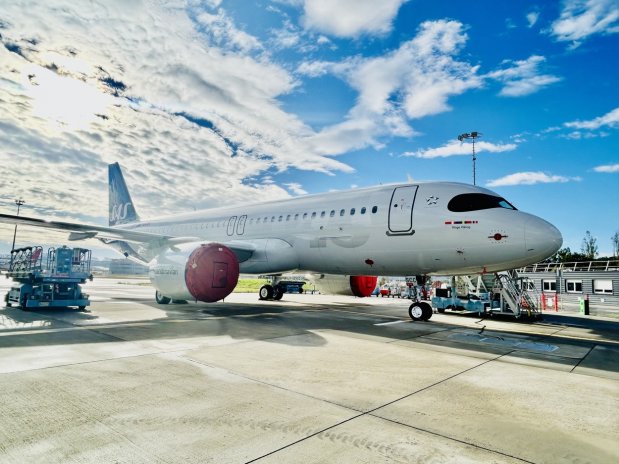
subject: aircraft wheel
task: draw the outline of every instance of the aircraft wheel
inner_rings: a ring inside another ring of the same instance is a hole
[[[437,311],[440,313],[445,313],[445,308],[437,308]]]
[[[157,290],[155,295],[155,299],[158,304],[169,304],[171,300],[170,298],[163,295]]]
[[[433,311],[431,305],[425,302],[420,302],[419,305],[421,306],[423,315],[422,316],[422,320],[427,321],[432,317]]]
[[[259,299],[262,300],[269,300],[273,298],[273,292],[274,294],[273,287],[270,285],[265,285],[260,288],[259,293]]]
[[[275,286],[273,290],[273,294],[272,298],[275,300],[281,300],[284,292],[282,290],[279,286]]]
[[[418,321],[422,320],[424,313],[422,306],[418,303],[414,303],[410,305],[409,310],[409,315],[413,321]]]

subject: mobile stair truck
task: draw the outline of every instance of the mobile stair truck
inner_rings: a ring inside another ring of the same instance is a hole
[[[63,307],[76,307],[83,311],[90,303],[88,295],[82,292],[81,284],[85,283],[87,279],[92,280],[91,268],[91,251],[87,249],[62,247],[48,249],[45,263],[43,263],[43,248],[39,246],[31,246],[12,250],[10,264],[7,277],[12,278],[14,283],[5,297],[6,306],[16,305],[25,310],[34,308]]]

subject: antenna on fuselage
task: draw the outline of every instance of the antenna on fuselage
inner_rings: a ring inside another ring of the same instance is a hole
[[[473,184],[476,185],[476,163],[475,140],[483,135],[479,132],[474,131],[470,133],[464,133],[458,136],[458,140],[463,144],[465,140],[472,139],[472,152],[473,174]]]

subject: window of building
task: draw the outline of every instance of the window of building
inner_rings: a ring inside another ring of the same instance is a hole
[[[448,202],[448,210],[454,212],[465,212],[496,208],[501,208],[515,210],[517,209],[502,197],[479,193],[468,193],[455,196]]]
[[[360,215],[361,213],[362,215],[366,213],[366,207],[362,207],[360,211]]]
[[[344,216],[345,214],[345,209],[341,209],[340,214],[340,216]]]
[[[582,293],[582,280],[566,280],[566,291],[569,293]]]
[[[334,217],[335,215],[335,210],[331,210],[330,215],[330,217]]]
[[[594,279],[593,282],[593,289],[594,293],[601,294],[612,294],[613,292],[612,279]]]
[[[350,213],[351,216],[355,214],[355,208],[351,208]]]
[[[544,292],[556,292],[556,281],[554,280],[542,280],[542,287]]]
[[[377,213],[378,209],[378,207],[377,206],[373,206],[372,211],[373,214]]]

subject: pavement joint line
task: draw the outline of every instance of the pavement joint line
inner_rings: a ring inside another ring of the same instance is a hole
[[[503,456],[518,460],[527,463],[532,464],[536,464],[535,462],[496,450],[479,445],[446,435],[436,432],[431,431],[420,427],[415,426],[374,414],[369,414],[373,417],[389,422],[409,428],[452,441],[453,441],[469,446]]]
[[[431,388],[465,373],[482,366],[498,359],[505,355],[504,354],[482,362],[439,381],[408,394],[384,404],[332,425],[305,437],[297,440],[256,458],[245,462],[245,464],[250,464],[279,452],[283,450],[291,447],[301,442],[309,439],[334,428],[364,416],[368,416],[377,417],[374,412],[378,410],[410,397],[416,394]],[[470,446],[475,446],[477,445],[470,444]]]
[[[125,359],[137,358],[141,357],[172,353],[181,352],[190,350],[190,348],[181,348],[183,349],[167,350],[146,353],[114,357],[85,361],[65,363],[51,366],[45,366],[37,368],[22,370],[4,372],[0,372],[0,376],[14,374],[39,371],[65,367],[69,367],[81,365],[92,364],[103,362]]]
[[[594,344],[589,350],[576,364],[570,371],[570,373],[573,373],[576,368],[585,360],[594,349],[594,348],[598,346],[597,344]]]
[[[363,414],[363,411],[358,409],[329,400],[298,391],[251,377],[236,371],[233,371],[228,368],[212,364],[189,357],[189,355],[183,356],[181,353],[181,356],[188,361],[192,362],[201,366],[224,370],[231,375],[280,390],[307,398],[330,404],[354,412]]]

